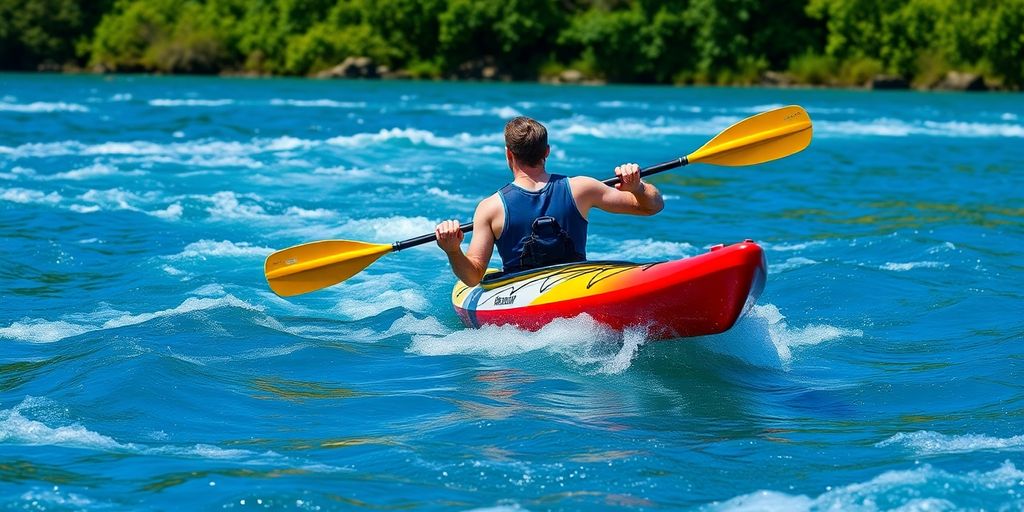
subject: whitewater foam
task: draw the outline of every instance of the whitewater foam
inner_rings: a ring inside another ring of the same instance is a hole
[[[908,433],[898,433],[887,439],[876,444],[879,447],[901,446],[910,449],[916,454],[922,456],[945,454],[968,453],[979,451],[1024,451],[1024,434],[1007,438],[1001,438],[975,434],[947,435],[931,431],[917,431]]]
[[[404,140],[414,145],[424,145],[441,148],[467,150],[471,150],[485,143],[498,143],[502,141],[500,134],[484,135],[472,135],[464,132],[450,136],[439,136],[428,130],[405,128],[394,128],[390,129],[383,129],[375,133],[359,133],[351,135],[334,137],[327,140],[328,144],[349,148],[385,143],[394,140]]]
[[[861,510],[865,511],[886,510],[913,511],[998,509],[1002,510],[1019,509],[1024,503],[1017,492],[1024,475],[1011,461],[1005,461],[1000,467],[986,472],[972,471],[964,473],[951,473],[925,464],[914,469],[887,471],[867,481],[829,488],[825,493],[813,498],[803,495],[792,495],[777,491],[763,490],[735,497],[723,502],[716,502],[702,508],[707,511],[768,511],[791,512],[833,510]],[[996,496],[1002,496],[1001,506],[993,506],[992,499]]]
[[[339,101],[328,99],[304,100],[275,98],[269,101],[272,106],[285,106],[311,108],[329,108],[352,109],[359,109],[364,108],[368,105],[364,102],[355,102]]]
[[[60,102],[36,102],[25,104],[21,104],[4,101],[0,103],[0,112],[37,113],[72,112],[82,113],[89,112],[88,108],[80,104]]]
[[[919,261],[915,262],[908,262],[902,263],[892,262],[888,262],[880,266],[879,269],[899,272],[903,272],[918,268],[944,268],[950,266],[947,264],[934,261]]]
[[[274,251],[270,248],[255,246],[247,242],[234,242],[227,240],[218,241],[205,239],[187,244],[182,251],[165,258],[172,259],[196,259],[205,260],[211,257],[265,257]]]
[[[698,251],[696,247],[686,242],[676,242],[655,240],[650,238],[644,239],[630,239],[619,241],[608,240],[598,237],[591,237],[590,248],[588,252],[588,259],[597,260],[646,261],[676,259],[695,255]],[[604,251],[592,249],[596,247],[612,247]]]
[[[801,257],[792,257],[781,263],[775,264],[769,264],[768,269],[769,273],[782,273],[797,268],[817,264],[818,262],[812,259]]]
[[[635,329],[620,333],[596,322],[585,313],[570,319],[558,319],[536,331],[526,331],[509,325],[499,326],[486,325],[479,329],[465,329],[438,336],[414,335],[407,352],[427,356],[474,355],[495,358],[513,357],[538,351],[559,356],[571,364],[589,368],[598,373],[620,373],[629,368],[640,347],[646,340],[646,330]]]
[[[717,335],[695,338],[695,341],[707,350],[734,358],[754,366],[777,369],[784,369],[793,359],[792,350],[797,347],[810,346],[842,338],[863,336],[863,331],[822,324],[813,324],[802,327],[790,327],[777,307],[773,304],[755,305],[728,331]]]
[[[95,311],[90,314],[70,314],[60,320],[33,319],[25,318],[6,327],[0,327],[0,338],[5,338],[34,343],[50,343],[91,332],[141,324],[154,319],[177,316],[199,311],[227,308],[233,308],[261,312],[265,309],[261,306],[252,305],[229,294],[222,297],[212,298],[189,297],[177,306],[173,308],[152,312],[136,314],[106,308]]]
[[[53,192],[47,193],[37,190],[21,188],[0,188],[0,200],[22,204],[43,204],[54,205],[60,203],[63,199],[60,194]]]
[[[230,105],[236,102],[231,99],[153,99],[148,101],[148,105],[159,107],[179,107],[184,106],[193,107],[197,106],[204,107],[216,107]]]

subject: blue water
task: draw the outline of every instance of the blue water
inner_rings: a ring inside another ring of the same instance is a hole
[[[0,502],[9,509],[487,509],[920,510],[1024,508],[1024,262],[1024,100],[1021,95],[891,93],[815,90],[669,88],[191,78],[0,75]],[[605,178],[618,162],[656,163],[690,152],[729,124],[758,111],[793,102],[807,107],[816,124],[813,145],[795,157],[747,169],[694,166],[652,178],[666,196],[666,210],[652,219],[593,214],[589,251],[593,257],[649,261],[699,254],[715,243],[754,238],[766,247],[770,277],[758,306],[729,333],[703,339],[645,343],[642,329],[612,334],[582,316],[532,333],[508,329],[463,330],[447,298],[454,280],[436,246],[389,255],[341,286],[286,300],[271,294],[262,277],[263,258],[274,249],[328,237],[386,242],[427,233],[441,218],[469,219],[476,203],[508,180],[500,135],[504,120],[521,112],[548,123],[553,147],[550,170]]]

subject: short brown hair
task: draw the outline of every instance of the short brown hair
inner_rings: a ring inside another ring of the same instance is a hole
[[[541,163],[546,156],[548,149],[547,129],[540,123],[533,119],[523,116],[512,118],[506,125],[504,133],[506,147],[515,155],[516,159],[529,166],[535,166]]]

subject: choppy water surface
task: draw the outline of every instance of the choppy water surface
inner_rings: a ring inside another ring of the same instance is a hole
[[[525,85],[2,75],[0,87],[0,502],[17,509],[195,508],[370,509],[579,509],[601,507],[632,509],[1018,509],[1024,506],[1024,398],[1021,383],[1024,323],[1024,103],[1021,96],[784,90],[614,87],[584,88]],[[476,201],[508,181],[500,133],[505,119],[523,112],[549,124],[553,171],[605,177],[623,160],[651,164],[688,153],[733,121],[790,102],[807,106],[817,126],[811,148],[794,158],[752,168],[692,167],[652,179],[666,194],[666,211],[652,219],[592,215],[591,257],[650,261],[698,254],[714,243],[754,238],[766,247],[771,273],[759,306],[731,332],[706,339],[645,343],[642,331],[613,334],[583,318],[556,323],[534,334],[506,328],[467,331],[460,326],[447,301],[453,278],[436,246],[390,255],[343,285],[286,301],[269,292],[262,277],[262,260],[272,249],[332,237],[385,242],[426,233],[442,218],[469,219]]]

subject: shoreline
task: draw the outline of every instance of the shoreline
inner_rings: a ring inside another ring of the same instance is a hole
[[[315,81],[396,82],[475,83],[532,84],[558,86],[582,86],[587,87],[620,86],[680,88],[716,88],[807,90],[829,90],[848,91],[949,93],[953,92],[1018,94],[1024,91],[987,85],[983,88],[950,88],[914,86],[901,78],[902,83],[892,84],[892,76],[882,76],[862,86],[835,84],[837,85],[786,82],[764,79],[756,83],[662,83],[609,81],[601,79],[583,79],[576,81],[563,81],[549,78],[515,79],[507,76],[495,77],[423,77],[379,75],[375,76],[358,76],[290,75],[227,70],[216,73],[173,73],[134,71],[125,72],[113,71],[98,71],[81,68],[67,68],[61,69],[19,70],[0,70],[0,74],[27,75],[51,75],[113,77],[125,76],[225,78],[232,79],[294,79]],[[770,76],[779,72],[765,72]]]

